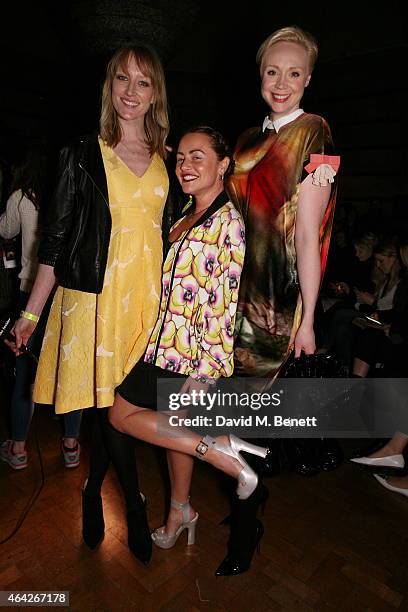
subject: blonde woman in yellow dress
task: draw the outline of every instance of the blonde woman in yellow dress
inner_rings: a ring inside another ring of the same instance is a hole
[[[16,350],[29,339],[48,296],[57,282],[57,289],[47,324],[34,390],[34,402],[54,405],[57,413],[63,414],[96,406],[99,410],[92,447],[90,473],[83,490],[83,538],[92,549],[101,541],[104,531],[101,486],[111,458],[114,464],[126,498],[129,547],[138,559],[147,564],[151,555],[151,541],[144,505],[139,492],[132,439],[111,429],[106,417],[107,410],[113,403],[115,390],[143,354],[158,313],[162,257],[162,219],[169,188],[169,181],[164,161],[166,154],[165,141],[168,134],[167,102],[163,70],[156,53],[145,45],[117,51],[108,65],[102,96],[100,133],[79,139],[61,151],[58,179],[43,240],[39,250],[39,271],[27,305],[15,327]],[[169,201],[165,213],[167,222],[171,223],[172,207]]]

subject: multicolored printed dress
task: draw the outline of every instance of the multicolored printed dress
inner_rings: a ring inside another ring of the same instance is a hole
[[[228,189],[231,199],[241,211],[245,219],[247,244],[245,265],[241,279],[234,350],[235,354],[235,373],[239,375],[264,376],[273,376],[282,364],[288,352],[290,341],[300,324],[302,308],[296,265],[295,236],[295,227],[300,185],[307,175],[305,168],[313,153],[332,154],[332,141],[329,127],[323,118],[314,114],[303,113],[295,119],[280,127],[278,132],[256,128],[249,129],[239,139],[235,153],[235,174],[231,177]],[[336,183],[333,183],[329,202],[320,229],[321,270],[323,275],[327,258],[336,197]]]

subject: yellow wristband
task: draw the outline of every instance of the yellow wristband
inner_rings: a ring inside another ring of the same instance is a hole
[[[20,317],[24,318],[33,322],[36,323],[38,322],[40,318],[39,316],[24,310],[23,309],[20,313]]]

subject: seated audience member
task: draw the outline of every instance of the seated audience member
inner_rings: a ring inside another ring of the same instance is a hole
[[[385,242],[376,247],[374,254],[377,266],[384,274],[386,279],[378,298],[372,297],[366,299],[371,308],[371,317],[377,320],[381,325],[371,324],[371,326],[358,332],[354,349],[353,376],[366,377],[371,367],[379,362],[387,364],[389,374],[396,376],[405,371],[405,359],[404,355],[408,336],[408,283],[407,279],[408,249],[407,245],[401,246],[399,252],[393,242]]]
[[[353,263],[339,275],[340,280],[329,282],[329,287],[338,298],[337,302],[327,310],[323,318],[322,324],[324,331],[323,346],[319,348],[321,352],[332,351],[347,365],[351,364],[353,334],[355,330],[351,323],[358,313],[371,310],[371,306],[365,302],[374,300],[379,289],[380,282],[384,280],[383,275],[375,263],[373,252],[378,240],[372,232],[361,235],[353,240],[355,255]]]
[[[379,265],[391,276],[398,279],[395,288],[391,309],[379,312],[380,317],[388,322],[380,332],[375,330],[376,336],[372,344],[376,351],[376,357],[384,358],[388,352],[393,358],[392,362],[391,377],[400,374],[407,376],[406,353],[408,334],[408,285],[406,276],[408,267],[408,243],[399,247],[399,260],[394,261],[393,244],[383,248],[377,260]],[[399,476],[398,474],[405,466],[405,459],[403,453],[408,444],[408,434],[397,432],[383,447],[367,456],[350,459],[351,461],[372,470],[376,479],[382,486],[391,491],[396,492],[408,497],[408,476]],[[361,376],[367,375],[372,360],[369,356],[365,361],[361,360],[355,364],[355,373]],[[382,341],[385,346],[385,354],[378,353]]]
[[[344,301],[354,304],[358,301],[355,294],[355,290],[368,292],[372,294],[376,294],[376,288],[380,280],[373,253],[378,241],[377,236],[371,232],[367,232],[362,235],[355,237],[352,242],[354,249],[354,254],[349,263],[349,267],[344,269],[334,282],[334,290],[337,290],[339,297],[343,297]]]
[[[389,442],[380,449],[366,457],[353,458],[351,461],[369,468],[374,472],[373,474],[376,479],[384,488],[408,497],[408,475],[401,476],[397,475],[405,468],[405,459],[403,453],[408,444],[408,435],[398,431]]]

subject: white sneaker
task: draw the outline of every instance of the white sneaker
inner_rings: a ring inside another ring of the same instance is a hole
[[[64,463],[66,468],[74,468],[79,466],[80,460],[80,445],[78,441],[75,447],[71,448],[67,448],[64,444],[64,439],[62,439],[61,446],[61,451],[64,459]]]
[[[26,468],[28,465],[28,456],[26,450],[21,453],[14,453],[13,450],[14,440],[4,440],[0,445],[0,458],[7,463],[12,469],[19,470]]]

